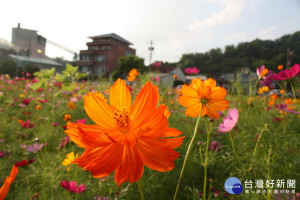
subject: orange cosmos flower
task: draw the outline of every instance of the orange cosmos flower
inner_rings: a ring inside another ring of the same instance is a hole
[[[10,174],[8,177],[7,176],[3,185],[0,189],[0,200],[4,200],[9,190],[10,186],[14,180],[18,173],[18,169],[14,164],[13,166]]]
[[[71,101],[67,103],[69,104],[67,104],[69,109],[75,109],[76,105],[72,102]]]
[[[179,77],[175,74],[173,74],[173,79],[177,80],[178,78]]]
[[[64,115],[64,120],[67,121],[72,120],[72,119],[71,115],[67,114]]]
[[[269,100],[268,106],[271,106],[275,104],[275,100]]]
[[[74,142],[85,150],[81,156],[73,161],[85,170],[89,170],[94,178],[102,178],[110,174],[115,171],[115,180],[118,186],[122,183],[127,181],[132,182],[138,181],[142,176],[145,164],[149,168],[163,172],[172,170],[174,167],[174,161],[179,157],[179,153],[173,150],[181,145],[183,137],[176,137],[182,133],[176,129],[169,127],[168,120],[169,113],[166,106],[162,104],[157,107],[159,97],[158,88],[148,81],[138,94],[133,104],[131,104],[131,95],[124,80],[118,79],[111,88],[110,93],[110,106],[100,93],[88,93],[84,98],[84,107],[87,114],[97,125],[88,125],[68,122],[66,133],[70,138]]]
[[[279,65],[277,68],[278,70],[282,70],[283,69],[283,65]]]
[[[222,111],[226,110],[229,105],[228,101],[224,99],[228,91],[224,88],[216,86],[216,81],[211,78],[203,82],[200,78],[196,78],[198,79],[193,79],[191,85],[183,85],[181,90],[183,95],[179,98],[179,102],[182,106],[187,107],[185,114],[192,117],[197,117],[201,113],[202,116],[208,115],[212,118],[219,118],[219,115],[217,111]]]
[[[43,108],[39,105],[37,105],[36,108],[36,110],[41,110]]]
[[[268,69],[266,68],[264,69],[263,69],[260,75],[262,76],[260,77],[265,77],[268,73]]]
[[[135,69],[131,69],[133,70],[130,70],[129,74],[128,79],[130,82],[134,80],[135,80],[136,76],[140,75],[139,74],[139,72]]]
[[[273,94],[269,97],[274,100],[280,98],[275,94]]]
[[[283,94],[285,93],[285,90],[280,90],[280,93]]]
[[[285,99],[285,104],[293,104],[293,102],[290,98],[286,98],[288,99]]]

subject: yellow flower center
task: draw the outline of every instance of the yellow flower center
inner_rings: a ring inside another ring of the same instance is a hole
[[[114,118],[117,122],[118,126],[121,128],[128,128],[130,120],[128,111],[126,109],[120,110],[117,109],[115,113],[114,114]]]

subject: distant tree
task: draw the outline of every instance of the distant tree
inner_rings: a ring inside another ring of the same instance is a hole
[[[15,61],[8,58],[5,58],[0,61],[0,74],[7,74],[11,76],[12,77],[14,77],[18,75],[18,66],[16,62]]]
[[[126,56],[122,57],[119,57],[117,65],[117,69],[114,71],[112,75],[113,79],[121,78],[125,78],[128,74],[130,70],[134,68],[138,70],[139,73],[143,73],[145,70],[144,59],[137,56]]]
[[[20,68],[19,72],[19,76],[21,76],[21,72],[28,73],[32,75],[34,72],[40,71],[40,68],[34,65],[29,64],[25,66],[21,68]]]
[[[240,43],[236,46],[232,45],[226,45],[223,53],[220,48],[215,48],[203,53],[195,53],[183,54],[177,65],[184,69],[190,67],[196,67],[200,69],[200,73],[213,77],[217,77],[225,73],[238,71],[236,70],[246,67],[254,71],[261,65],[265,65],[269,69],[277,71],[277,65],[284,65],[286,68],[287,62],[287,56],[289,60],[289,66],[293,66],[295,64],[300,63],[300,30],[291,35],[285,35],[275,41],[269,40],[264,40],[256,39],[250,42],[244,42]]]

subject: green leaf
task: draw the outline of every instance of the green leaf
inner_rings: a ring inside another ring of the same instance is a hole
[[[54,81],[63,82],[67,77],[66,76],[59,73],[57,73],[54,79],[56,80]]]
[[[44,86],[46,82],[46,80],[44,79],[40,79],[39,81],[35,83],[30,86],[33,90],[36,90],[41,88],[44,87]]]
[[[74,78],[75,80],[79,80],[86,77],[87,75],[84,73],[76,73]]]

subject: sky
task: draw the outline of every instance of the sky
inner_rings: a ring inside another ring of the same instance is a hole
[[[154,49],[151,62],[156,61],[178,62],[184,53],[206,52],[214,48],[223,48],[227,45],[237,45],[241,42],[249,42],[257,38],[265,40],[269,39],[274,40],[286,34],[291,34],[300,30],[300,0],[87,0],[83,1],[79,0],[10,0],[0,2],[0,37],[10,42],[12,29],[20,23],[22,28],[37,30],[39,34],[52,41],[76,52],[87,49],[86,43],[92,41],[86,37],[111,33],[115,33],[132,43],[132,48],[136,49],[136,55],[145,59],[145,64],[149,65],[149,51],[150,41],[153,41]],[[46,54],[51,57],[63,57],[71,60],[73,55],[52,45],[47,43]]]

